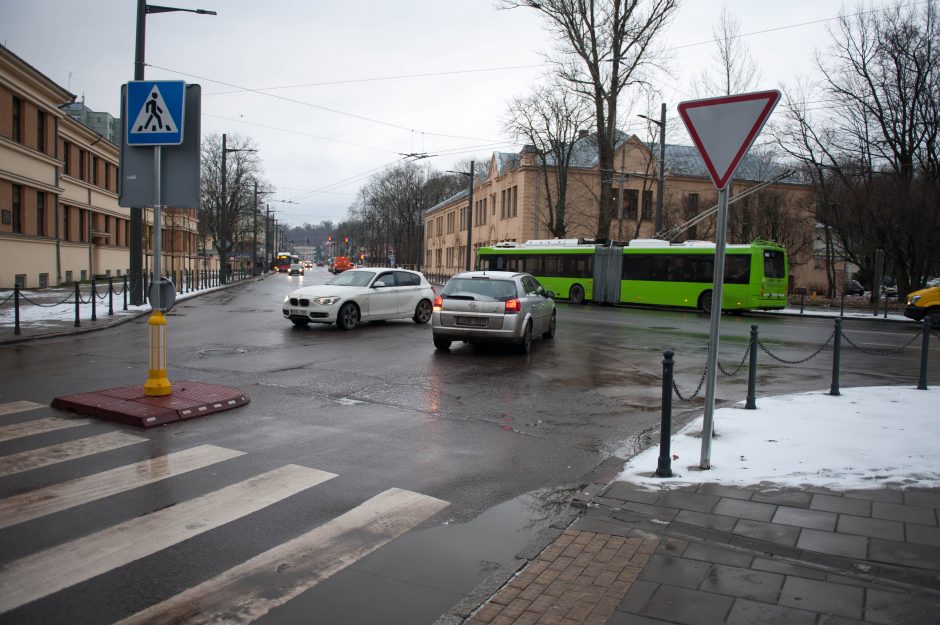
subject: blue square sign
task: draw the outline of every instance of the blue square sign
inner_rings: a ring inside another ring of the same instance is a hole
[[[137,146],[179,145],[183,142],[185,81],[132,81],[127,84],[126,109],[124,113],[127,146]]]

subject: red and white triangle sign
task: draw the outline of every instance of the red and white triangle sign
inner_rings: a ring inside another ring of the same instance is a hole
[[[678,112],[703,159],[714,183],[719,190],[725,187],[782,96],[778,90],[757,92],[683,102],[678,105]]]

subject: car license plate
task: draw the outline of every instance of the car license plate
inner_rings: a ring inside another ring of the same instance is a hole
[[[488,319],[483,317],[461,317],[457,316],[455,320],[456,324],[459,325],[477,327],[487,327],[488,323]]]
[[[306,312],[301,309],[291,308],[290,310],[290,314],[293,315],[306,316]]]

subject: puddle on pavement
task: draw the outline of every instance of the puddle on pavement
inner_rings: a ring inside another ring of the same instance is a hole
[[[489,509],[469,521],[438,521],[438,525],[408,533],[367,557],[321,583],[261,621],[265,624],[286,624],[303,614],[306,623],[329,623],[331,615],[343,615],[343,621],[349,623],[384,623],[388,625],[410,625],[416,622],[432,622],[462,598],[474,591],[488,576],[501,568],[507,576],[517,567],[516,556],[532,558],[558,533],[551,526],[567,526],[576,513],[568,504],[575,487],[567,489],[545,489],[526,494]],[[369,597],[369,601],[349,601],[353,597]],[[403,600],[411,607],[404,611]]]

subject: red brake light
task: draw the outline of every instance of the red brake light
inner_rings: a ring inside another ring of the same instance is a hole
[[[517,313],[521,312],[521,302],[517,298],[513,298],[505,301],[505,313]]]
[[[435,299],[433,305],[433,310],[436,311],[440,312],[442,309],[442,303],[443,301],[442,296],[438,295]]]

